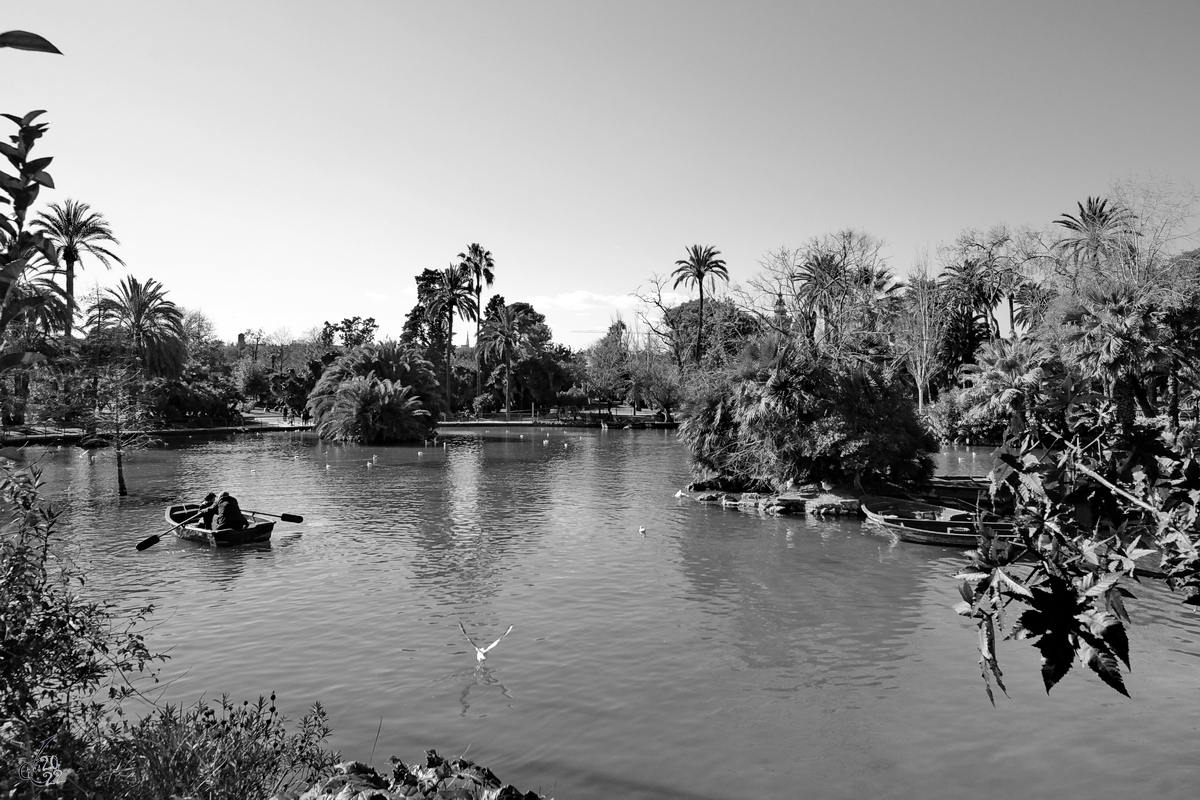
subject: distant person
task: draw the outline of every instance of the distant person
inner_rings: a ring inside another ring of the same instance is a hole
[[[213,530],[229,529],[242,530],[249,526],[248,521],[240,510],[237,500],[226,492],[222,492],[217,499],[216,515],[214,521]]]
[[[200,508],[196,511],[200,516],[199,526],[206,528],[211,529],[213,519],[217,512],[217,495],[210,491],[205,497]]]

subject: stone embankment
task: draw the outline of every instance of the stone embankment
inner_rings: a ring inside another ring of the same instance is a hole
[[[781,493],[765,491],[712,491],[723,486],[734,486],[730,482],[718,479],[713,481],[697,481],[689,485],[686,490],[678,493],[676,497],[688,497],[698,502],[716,504],[728,509],[774,515],[800,514],[823,517],[838,516],[860,516],[861,512],[858,495],[852,490],[812,485]],[[761,486],[751,487],[757,489],[766,488]]]

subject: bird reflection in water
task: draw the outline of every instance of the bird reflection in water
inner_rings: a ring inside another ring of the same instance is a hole
[[[475,651],[478,665],[473,669],[462,670],[444,678],[440,681],[462,683],[463,687],[459,697],[461,709],[460,715],[465,717],[471,704],[470,695],[475,687],[498,687],[502,695],[511,700],[513,696],[506,685],[502,683],[485,663],[487,653],[497,646],[513,629],[511,625],[500,637],[485,647],[480,647],[467,633],[460,621],[459,626],[464,636]]]
[[[459,696],[459,701],[461,709],[460,716],[465,717],[470,707],[472,691],[480,687],[484,687],[480,691],[484,692],[488,691],[488,687],[497,687],[503,697],[512,700],[513,696],[507,687],[485,663],[481,662],[475,668],[460,671],[442,680],[457,682],[462,684],[462,690]],[[512,708],[512,703],[507,703],[508,707]]]

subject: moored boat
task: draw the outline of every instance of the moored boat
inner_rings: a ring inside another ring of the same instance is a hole
[[[199,525],[199,520],[185,525],[180,525],[191,518],[202,507],[198,504],[181,504],[168,507],[165,514],[168,523],[177,526],[174,533],[178,538],[215,547],[223,547],[264,542],[269,541],[275,522],[243,512],[250,525],[242,530],[227,529],[211,530]]]
[[[959,510],[917,501],[891,497],[867,496],[860,499],[860,505],[868,521],[882,527],[903,541],[925,544],[961,547],[975,547],[978,543],[978,534],[981,528],[1003,538],[1017,538],[1015,524]]]

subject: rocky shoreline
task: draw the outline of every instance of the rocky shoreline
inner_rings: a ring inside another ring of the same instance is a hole
[[[456,800],[543,800],[542,796],[532,791],[522,792],[511,785],[505,785],[488,769],[461,758],[445,759],[432,750],[426,752],[426,766],[406,765],[393,756],[391,776],[383,777],[373,768],[361,762],[349,761],[339,763],[333,776],[318,781],[302,794],[287,793],[274,795],[270,800],[407,800],[452,798]]]
[[[689,498],[697,502],[719,505],[723,508],[747,512],[756,512],[768,515],[788,515],[799,514],[822,517],[841,516],[862,516],[859,495],[851,490],[834,487],[827,488],[817,485],[800,487],[794,490],[780,493],[760,490],[768,487],[756,482],[748,487],[755,490],[738,491],[737,486],[748,486],[723,479],[714,479],[705,481],[695,481],[675,496],[682,498]]]

